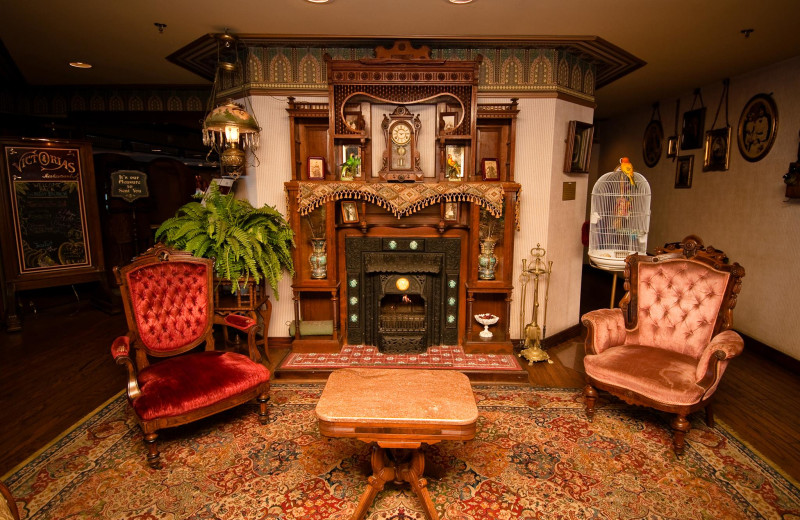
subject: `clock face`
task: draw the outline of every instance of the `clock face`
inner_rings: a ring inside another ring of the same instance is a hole
[[[391,137],[393,142],[400,145],[405,144],[409,141],[411,136],[411,132],[410,128],[406,125],[401,123],[397,123],[393,128],[391,133]]]

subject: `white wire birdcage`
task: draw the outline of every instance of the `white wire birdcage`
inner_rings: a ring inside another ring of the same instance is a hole
[[[590,220],[589,247],[588,255],[595,266],[605,270],[618,271],[624,269],[625,259],[631,253],[645,253],[649,228],[651,193],[647,179],[637,172],[633,173],[633,184],[626,174],[619,170],[615,170],[600,177],[592,189]]]

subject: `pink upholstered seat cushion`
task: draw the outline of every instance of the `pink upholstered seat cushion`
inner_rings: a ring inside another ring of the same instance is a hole
[[[225,399],[245,392],[269,380],[270,374],[266,367],[253,361],[246,356],[231,352],[205,351],[167,359],[149,366],[140,371],[138,379],[142,395],[133,401],[133,407],[138,416],[144,420],[175,416],[206,407]]]
[[[624,345],[609,348],[599,355],[587,355],[584,359],[585,373],[597,381],[627,389],[656,401],[671,405],[688,405],[698,403],[702,398],[705,390],[696,384],[696,372],[697,360],[687,355],[668,350],[638,345]]]

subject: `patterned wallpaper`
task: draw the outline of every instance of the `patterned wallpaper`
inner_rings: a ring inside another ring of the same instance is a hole
[[[561,49],[512,47],[508,48],[435,48],[431,50],[431,58],[437,60],[473,60],[481,56],[478,91],[484,93],[543,92],[562,92],[589,101],[594,100],[596,70],[593,65]],[[327,69],[324,55],[328,54],[333,60],[354,60],[374,57],[373,48],[341,47],[292,47],[252,46],[247,49],[245,81],[247,89],[260,90],[320,91],[327,89]],[[231,76],[223,79],[223,90],[234,88],[237,78]]]

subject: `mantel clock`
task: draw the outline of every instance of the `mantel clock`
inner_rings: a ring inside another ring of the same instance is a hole
[[[421,125],[419,115],[413,116],[405,106],[399,106],[390,114],[385,114],[381,125],[386,141],[386,148],[383,154],[383,163],[379,173],[382,178],[390,182],[414,182],[422,179],[423,175],[420,165],[420,158],[417,148],[418,136]]]

